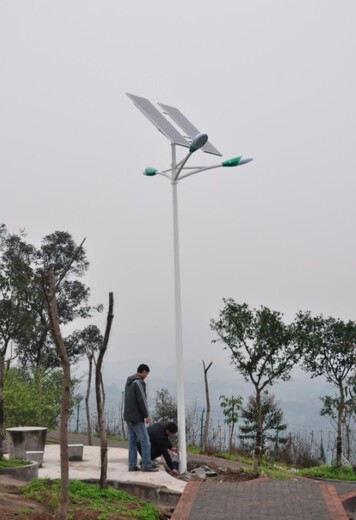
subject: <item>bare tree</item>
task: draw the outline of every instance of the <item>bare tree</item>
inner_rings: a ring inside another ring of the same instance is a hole
[[[93,370],[93,366],[96,365],[96,361],[95,354],[100,351],[100,348],[103,344],[104,339],[99,329],[96,325],[90,325],[81,330],[74,331],[71,336],[72,342],[76,344],[78,349],[86,354],[89,366],[88,369],[88,375],[85,402],[85,406],[87,421],[88,443],[91,447],[92,443],[92,428],[90,410],[90,405],[89,407]]]
[[[204,360],[201,362],[203,363],[204,375],[205,392],[206,400],[206,414],[204,427],[203,444],[203,451],[206,452],[208,448],[208,439],[210,419],[210,410],[211,412],[210,401],[209,393],[208,380],[207,373],[213,362],[209,362],[211,363],[206,367]]]
[[[56,294],[59,286],[69,271],[72,264],[81,250],[85,239],[84,239],[60,274],[56,282],[54,271],[50,268],[46,277],[45,272],[42,272],[42,293],[47,306],[47,310],[49,318],[50,328],[57,354],[60,360],[63,374],[60,425],[60,453],[61,483],[60,494],[58,506],[58,520],[67,520],[68,504],[69,462],[68,451],[68,423],[70,406],[71,384],[70,363],[67,351],[61,334]]]
[[[85,400],[85,405],[87,421],[88,444],[90,446],[92,446],[92,429],[90,411],[89,402],[90,396],[90,392],[92,376],[92,369],[93,365],[94,353],[91,349],[90,351],[86,351],[87,359],[88,357],[89,366],[87,386]]]
[[[100,434],[101,454],[101,464],[100,485],[101,489],[107,486],[107,435],[105,415],[105,395],[102,374],[102,365],[105,353],[107,349],[111,328],[113,317],[113,307],[114,301],[112,291],[109,294],[109,304],[106,328],[103,342],[99,350],[99,353],[96,365],[95,382],[97,407],[99,430]]]
[[[51,331],[58,357],[60,358],[63,374],[61,409],[60,438],[60,455],[61,477],[61,484],[59,501],[58,506],[58,520],[67,520],[68,504],[69,461],[68,456],[68,420],[70,404],[71,379],[70,370],[70,364],[68,356],[61,333],[59,323],[56,295],[56,285],[54,273],[51,268],[48,275],[48,285],[43,276],[43,285],[45,297],[47,304]]]

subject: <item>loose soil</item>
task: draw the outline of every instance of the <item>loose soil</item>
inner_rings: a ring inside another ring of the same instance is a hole
[[[222,467],[218,464],[212,461],[202,464],[201,461],[193,461],[188,461],[187,465],[188,473],[195,469],[203,466],[208,468],[213,471],[216,472],[216,476],[208,476],[204,482],[242,482],[252,480],[258,478],[260,475],[248,472],[245,472],[243,468],[239,467]]]

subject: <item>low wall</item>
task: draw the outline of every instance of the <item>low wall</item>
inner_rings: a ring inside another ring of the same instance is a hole
[[[4,475],[8,475],[13,478],[22,480],[29,481],[33,479],[38,478],[38,468],[39,466],[37,462],[31,462],[31,463],[24,465],[14,467],[2,468],[0,470],[0,474]]]
[[[167,489],[165,486],[159,486],[147,483],[137,482],[127,482],[109,479],[108,482],[113,488],[127,492],[133,495],[150,501],[159,506],[169,506],[174,508],[177,504],[182,494],[178,492]],[[83,479],[84,482],[91,483],[97,483],[98,479]]]

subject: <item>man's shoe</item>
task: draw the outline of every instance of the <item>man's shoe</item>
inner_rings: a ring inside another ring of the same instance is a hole
[[[152,467],[142,468],[142,472],[158,472],[159,470],[159,468],[158,467],[154,467],[150,466]]]
[[[136,471],[140,471],[140,468],[137,466],[133,466],[135,467],[130,468],[132,467],[129,467],[129,472]]]

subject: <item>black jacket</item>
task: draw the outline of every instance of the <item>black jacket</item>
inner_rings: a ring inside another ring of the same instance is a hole
[[[170,469],[173,470],[173,465],[171,457],[168,451],[172,446],[168,436],[167,436],[165,424],[164,422],[159,422],[149,426],[147,429],[149,436],[151,444],[151,457],[154,459],[162,455]]]
[[[137,374],[128,377],[125,387],[125,394],[124,417],[125,421],[134,423],[143,422],[145,418],[149,417],[146,392],[146,385],[143,379]]]

